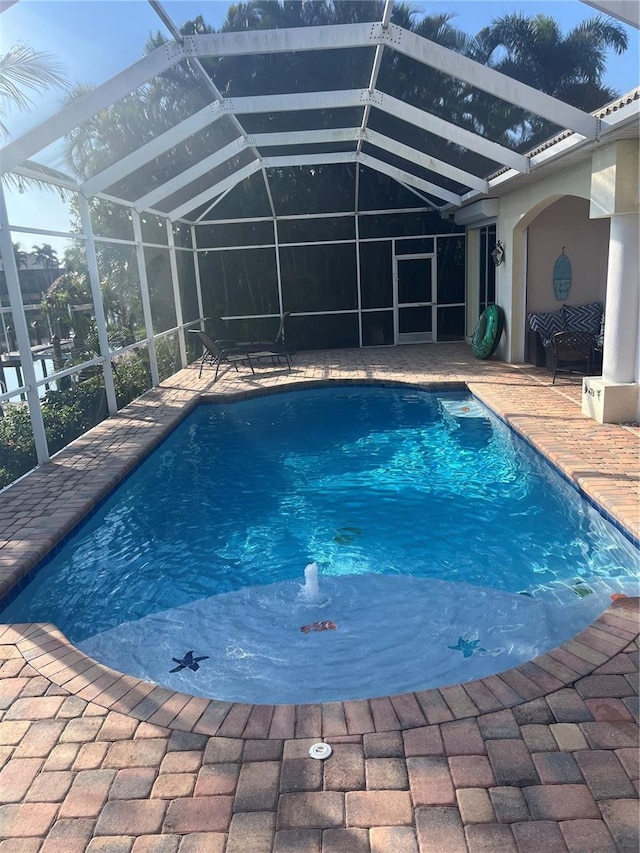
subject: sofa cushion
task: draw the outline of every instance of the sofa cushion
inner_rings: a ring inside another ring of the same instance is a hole
[[[561,310],[563,314],[565,327],[567,330],[588,332],[597,335],[600,333],[603,308],[602,303],[598,302],[579,306],[563,305]]]
[[[552,335],[557,332],[565,330],[563,310],[559,310],[555,312],[533,312],[528,315],[530,328],[539,333],[545,346],[548,346]]]

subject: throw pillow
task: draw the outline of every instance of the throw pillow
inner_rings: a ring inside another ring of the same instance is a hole
[[[580,306],[563,305],[562,310],[565,326],[567,330],[588,332],[596,335],[600,334],[600,328],[603,308],[602,303],[597,302]]]
[[[539,333],[545,346],[549,346],[552,335],[557,332],[565,330],[563,312],[561,310],[554,312],[536,312],[529,314],[529,324],[531,329]]]

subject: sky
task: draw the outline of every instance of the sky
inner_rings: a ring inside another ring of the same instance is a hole
[[[0,55],[16,42],[25,42],[34,49],[45,51],[55,56],[72,82],[96,84],[103,82],[140,58],[148,35],[161,30],[168,36],[162,23],[145,0],[21,0],[0,14]],[[547,14],[555,18],[565,33],[581,22],[598,14],[594,8],[576,0],[430,0],[417,1],[408,3],[420,13],[453,13],[452,24],[468,34],[475,34],[494,18],[517,11],[527,15]],[[35,204],[26,197],[8,193],[9,213],[14,224],[48,227],[44,222],[64,220],[64,207],[56,194],[42,194]],[[604,83],[624,94],[640,84],[640,38],[637,30],[623,24],[631,44],[623,56],[610,55]],[[177,24],[201,14],[207,23],[218,30],[221,26],[230,3],[225,0],[165,0],[163,7]],[[34,99],[34,110],[30,115],[13,111],[3,120],[14,139],[59,108],[60,93]],[[62,167],[62,163],[53,155],[41,158],[51,166]],[[47,238],[40,238],[31,242],[42,242]]]

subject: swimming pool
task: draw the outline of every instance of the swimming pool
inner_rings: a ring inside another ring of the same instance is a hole
[[[199,407],[72,537],[0,616],[5,621],[53,621],[83,650],[117,669],[191,693],[249,702],[306,702],[390,694],[468,680],[513,666],[572,636],[607,606],[612,592],[636,593],[637,551],[542,460],[467,393],[342,386]],[[314,604],[300,594],[305,564],[315,561],[319,568],[320,599]]]

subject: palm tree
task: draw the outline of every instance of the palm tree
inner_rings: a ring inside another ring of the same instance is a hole
[[[31,93],[44,92],[53,87],[65,87],[67,82],[61,67],[52,55],[45,52],[35,50],[24,43],[17,43],[0,56],[0,138],[10,136],[8,129],[2,120],[6,118],[11,105],[22,111],[28,111],[33,104]],[[59,177],[60,173],[47,167],[25,161],[32,167],[43,174],[43,180],[22,177],[10,172],[2,173],[2,180],[22,193],[25,186],[53,190],[52,185],[45,181],[46,177]]]
[[[23,250],[20,242],[13,243],[14,256],[16,264],[17,269],[25,269],[28,262],[29,254]]]
[[[56,250],[49,244],[44,243],[41,247],[36,245],[32,246],[32,254],[36,264],[42,264],[43,269],[49,271],[60,268]],[[54,277],[48,276],[46,277],[51,279],[48,283],[50,286]]]
[[[7,52],[0,56],[0,119],[5,119],[10,104],[23,111],[28,111],[33,102],[28,93],[35,92],[42,92],[52,87],[65,86],[66,82],[62,69],[53,56],[41,51],[37,51],[23,43],[18,43],[9,48]],[[9,131],[0,120],[0,135],[9,136]]]
[[[532,18],[517,12],[496,19],[479,33],[470,50],[472,58],[546,93],[586,111],[591,111],[614,99],[618,94],[602,83],[608,49],[620,55],[628,48],[628,37],[622,26],[602,16],[597,16],[584,21],[563,36],[558,22],[542,13]],[[506,129],[510,121],[515,121],[517,140],[527,146],[553,132],[553,126],[541,119],[525,115],[522,111],[512,107],[496,108],[484,94],[474,93],[469,102],[471,110],[485,126],[485,131],[491,128],[491,138],[499,137]]]

